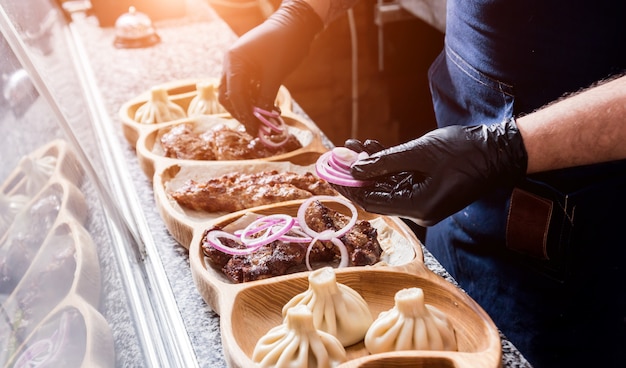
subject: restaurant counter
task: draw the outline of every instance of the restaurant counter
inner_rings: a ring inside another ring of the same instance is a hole
[[[162,264],[197,359],[197,364],[202,367],[219,367],[226,366],[222,350],[219,316],[208,307],[196,289],[190,270],[188,251],[171,236],[157,210],[151,182],[141,169],[135,151],[124,137],[118,113],[123,103],[156,85],[177,80],[219,77],[224,52],[236,37],[227,24],[216,15],[209,6],[202,2],[195,4],[191,3],[185,18],[155,22],[156,30],[161,40],[156,45],[145,48],[118,48],[114,47],[115,29],[111,27],[99,27],[96,18],[75,12],[69,29],[79,45],[77,59],[92,77],[88,82],[101,110],[100,121],[112,125],[115,138],[112,144],[122,155],[123,159],[117,163],[120,176],[129,181],[132,193],[124,200],[136,203],[127,206],[139,232],[148,237],[145,242],[154,246],[144,250],[146,258],[158,256]],[[528,363],[514,346],[502,336],[502,367],[529,367]],[[450,276],[424,248],[425,261],[428,268],[454,283]],[[304,118],[309,119],[297,105],[293,109]]]

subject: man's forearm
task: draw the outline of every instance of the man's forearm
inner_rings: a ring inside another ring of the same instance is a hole
[[[518,118],[517,123],[523,138],[528,155],[528,166],[527,173],[532,173],[626,158],[626,75],[562,100],[528,115]]]

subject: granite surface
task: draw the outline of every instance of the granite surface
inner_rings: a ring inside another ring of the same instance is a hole
[[[92,17],[75,16],[74,25],[78,29],[106,109],[114,124],[119,124],[118,111],[125,102],[155,85],[182,79],[216,77],[220,76],[223,53],[236,37],[224,22],[204,3],[198,3],[187,18],[156,23],[161,42],[149,48],[119,49],[114,47],[115,30],[111,28],[100,28]],[[200,367],[226,367],[222,351],[219,316],[206,305],[196,289],[190,272],[188,251],[169,234],[157,210],[154,200],[151,182],[141,170],[134,150],[123,136],[122,129],[117,129],[119,150],[123,151],[136,193],[143,208],[144,220],[149,226],[158,250],[158,256],[164,267]],[[502,367],[528,367],[529,365],[513,345],[502,335],[503,357]],[[426,266],[454,284],[454,280],[424,248]],[[297,107],[293,109],[307,119],[306,114]]]

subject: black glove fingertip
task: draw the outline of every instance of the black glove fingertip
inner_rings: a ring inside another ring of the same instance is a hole
[[[360,140],[351,138],[352,139],[347,139],[344,144],[344,148],[345,147],[351,150],[359,153],[365,151],[365,147],[361,141]]]
[[[369,139],[367,139],[363,144],[364,147],[366,152],[371,155],[384,149],[386,148],[379,142],[380,141]]]

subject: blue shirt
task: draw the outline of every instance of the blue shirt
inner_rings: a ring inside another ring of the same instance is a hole
[[[490,315],[501,330],[536,367],[579,366],[619,366],[626,360],[626,236],[621,229],[626,223],[626,160],[567,169],[533,175],[527,182],[529,189],[551,201],[554,206],[547,237],[550,253],[550,260],[535,259],[508,249],[505,238],[511,188],[502,188],[476,202],[427,230],[426,246],[459,283]],[[512,116],[528,113],[564,96],[626,71],[626,1],[538,0],[448,0],[445,48],[429,69],[430,84],[438,126],[498,123]]]

